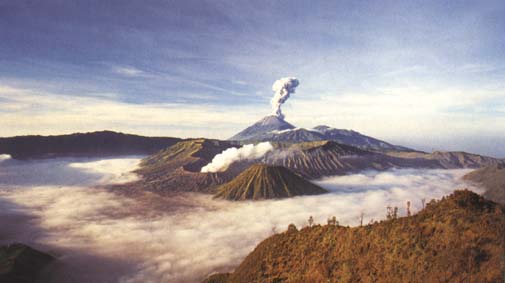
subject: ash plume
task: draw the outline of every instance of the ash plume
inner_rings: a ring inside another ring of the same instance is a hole
[[[296,87],[299,85],[299,80],[294,77],[286,77],[278,80],[273,83],[272,89],[275,93],[273,99],[272,97],[271,103],[273,110],[273,114],[282,119],[284,119],[284,115],[282,114],[281,105],[289,98],[291,94],[295,92]]]
[[[236,147],[229,148],[218,154],[213,158],[212,162],[201,168],[201,172],[205,173],[225,171],[231,164],[237,161],[246,160],[252,160],[260,158],[264,156],[269,151],[273,150],[273,146],[268,142],[263,142],[256,145],[250,144],[245,145],[240,148],[234,148]]]

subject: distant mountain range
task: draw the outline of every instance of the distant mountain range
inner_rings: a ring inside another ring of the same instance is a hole
[[[110,131],[96,131],[98,132],[79,133],[49,136],[33,135],[9,137],[0,138],[0,154],[9,154],[12,158],[19,159],[65,157],[95,157],[140,154],[152,154],[185,139],[170,137],[151,137],[128,134]],[[292,143],[329,140],[363,149],[382,151],[412,151],[407,148],[390,144],[386,142],[352,131],[336,129],[324,126],[319,126],[311,130],[296,128],[291,124],[273,115],[268,116],[228,140],[243,143],[264,141]]]
[[[328,126],[321,125],[311,129],[298,128],[275,115],[271,115],[265,117],[232,137],[228,140],[245,141],[251,141],[256,142],[261,141],[284,142],[294,143],[327,140],[349,145],[359,148],[371,150],[388,151],[413,151],[413,150],[402,146],[394,145],[378,139],[361,134],[355,131],[332,128]]]
[[[288,283],[311,282],[376,282],[380,283],[401,282],[499,282],[503,280],[502,273],[505,218],[505,208],[468,191],[457,191],[439,201],[430,201],[424,210],[410,217],[402,217],[351,228],[332,223],[304,227],[299,230],[292,224],[285,233],[276,234],[261,242],[242,262],[232,273],[216,274],[209,277],[203,283],[272,283],[281,282]]]
[[[97,132],[79,133],[49,136],[33,135],[0,138],[0,154],[9,154],[12,158],[19,159],[65,157],[95,157],[140,154],[152,154],[186,139],[170,137],[149,137],[109,131],[99,131]],[[349,130],[336,129],[326,126],[318,126],[313,129],[298,128],[275,115],[269,115],[229,139],[234,144],[240,144],[267,141],[278,143],[295,143],[319,141],[333,141],[340,144],[352,146],[361,149],[383,152],[394,151],[414,152],[410,149],[402,146],[395,145]]]
[[[64,135],[46,136],[34,135],[0,138],[0,154],[8,154],[13,158],[18,159],[41,158],[66,157],[76,157],[83,156],[88,157],[139,154],[151,154],[170,146],[182,140],[181,138],[163,137],[148,137],[121,133],[110,131],[97,131],[99,132],[79,133]]]

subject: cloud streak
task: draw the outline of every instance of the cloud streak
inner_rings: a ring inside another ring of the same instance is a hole
[[[144,76],[145,74],[145,72],[139,69],[130,66],[122,67],[117,66],[119,67],[114,67],[113,70],[115,73],[128,77],[137,77]]]
[[[12,111],[0,111],[0,118],[3,122],[2,134],[6,136],[30,134],[57,134],[109,129],[118,131],[131,132],[138,134],[189,137],[196,137],[200,136],[220,138],[223,132],[231,134],[238,128],[241,122],[244,124],[257,118],[251,113],[243,112],[240,106],[230,110],[227,106],[197,105],[185,105],[178,103],[144,104],[138,104],[118,101],[104,97],[83,97],[0,85],[0,100],[5,100],[11,105]],[[240,118],[233,121],[229,120],[230,115]],[[215,125],[210,130],[209,124]]]

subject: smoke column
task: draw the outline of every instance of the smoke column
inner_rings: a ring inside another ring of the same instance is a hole
[[[274,82],[272,89],[275,93],[273,99],[272,97],[271,103],[273,110],[273,114],[277,116],[282,119],[284,119],[284,115],[283,115],[281,110],[281,106],[290,96],[290,94],[294,93],[296,88],[299,84],[298,78],[290,77],[285,77],[287,78],[282,78]]]
[[[238,149],[234,147],[225,150],[221,153],[216,155],[213,159],[212,162],[201,168],[201,172],[205,173],[225,171],[231,164],[237,161],[244,160],[252,160],[260,158],[270,151],[273,150],[273,146],[268,142],[263,142],[256,145],[250,144],[245,145]]]

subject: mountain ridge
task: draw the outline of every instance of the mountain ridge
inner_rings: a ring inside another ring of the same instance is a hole
[[[261,142],[265,141],[278,142],[288,142],[293,143],[328,140],[357,147],[363,149],[382,151],[387,151],[391,150],[400,151],[415,151],[406,147],[394,145],[389,143],[360,133],[352,130],[348,130],[338,129],[323,125],[319,125],[312,129],[298,128],[282,119],[274,115],[270,115],[263,118],[253,124],[227,140],[235,140],[245,142]]]
[[[169,137],[149,137],[104,130],[106,131],[101,131],[82,133],[76,133],[65,135],[53,135],[49,136],[33,135],[6,137],[0,138],[0,154],[8,154],[15,159],[24,159],[41,158],[93,156],[107,156],[141,154],[153,154],[159,150],[175,144],[184,139]]]
[[[463,179],[483,186],[486,190],[483,195],[484,196],[498,203],[505,205],[505,161],[504,163],[491,165],[486,167],[475,170],[463,176]]]
[[[130,183],[111,186],[115,191],[129,193],[141,190],[145,190],[162,194],[178,192],[194,192],[213,193],[216,186],[227,182],[240,173],[245,168],[239,167],[235,167],[227,172],[205,173],[200,172],[201,167],[209,163],[215,155],[230,147],[239,145],[231,141],[224,141],[208,139],[194,139],[190,140],[181,141],[172,146],[161,150],[152,155],[145,158],[141,161],[140,166],[135,172],[141,176],[140,180]]]
[[[143,178],[133,183],[120,185],[122,191],[147,190],[163,194],[168,193],[185,191],[209,193],[214,194],[218,186],[230,181],[254,163],[263,163],[275,166],[281,166],[309,180],[316,179],[327,176],[347,174],[364,170],[376,170],[380,171],[395,168],[428,168],[432,169],[467,168],[477,168],[492,165],[503,161],[492,158],[460,153],[455,154],[461,158],[452,159],[444,157],[453,155],[452,153],[442,154],[413,153],[387,154],[365,150],[331,141],[321,141],[297,143],[272,143],[275,149],[258,160],[235,162],[225,172],[209,173],[200,172],[201,168],[213,160],[214,156],[226,149],[240,146],[239,142],[202,139],[181,141],[142,160],[140,167],[136,172]]]

